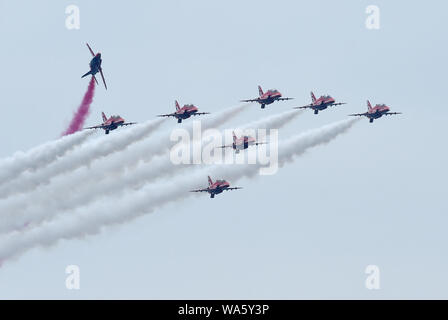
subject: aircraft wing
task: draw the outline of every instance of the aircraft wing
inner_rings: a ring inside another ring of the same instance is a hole
[[[101,67],[100,66],[99,70],[104,84],[107,91],[107,87],[103,73],[103,71]]]
[[[303,109],[310,108],[314,105],[310,104],[308,105],[307,105],[299,107],[295,107],[292,109]]]
[[[93,51],[90,47],[88,43],[86,43],[87,46],[89,50],[93,57],[94,56],[95,56],[94,52]]]
[[[258,102],[261,100],[258,98],[254,99],[250,99],[244,100],[240,100],[240,102]]]
[[[136,122],[128,122],[130,123],[124,123],[118,125],[120,126],[125,126],[137,124]]]
[[[174,113],[170,113],[172,114],[167,114],[157,115],[157,117],[170,117],[170,116],[174,117],[177,115]]]
[[[351,114],[347,116],[367,116],[367,113],[360,113],[356,114]]]
[[[277,100],[281,101],[292,100],[295,98],[290,98],[286,97],[284,98],[278,98]]]
[[[385,115],[392,115],[403,114],[400,112],[389,112],[385,113]]]
[[[217,148],[233,148],[233,145],[224,145],[216,147]]]
[[[102,125],[98,125],[96,126],[95,126],[83,128],[84,130],[87,129],[102,129],[106,127],[107,126]]]
[[[209,189],[207,188],[205,189],[200,189],[192,190],[189,192],[209,192]]]
[[[208,112],[201,112],[197,113],[193,113],[192,115],[197,116],[195,115],[200,115],[211,114]]]
[[[333,103],[332,106],[335,106],[347,104],[348,103],[340,102],[338,103]]]
[[[242,187],[230,187],[223,190],[229,191],[232,190],[242,189]]]

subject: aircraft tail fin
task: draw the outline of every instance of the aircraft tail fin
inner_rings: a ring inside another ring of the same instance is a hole
[[[176,111],[179,111],[180,109],[180,108],[179,104],[177,100],[175,100],[175,103]]]
[[[372,110],[372,106],[369,100],[367,100],[367,106],[369,111]]]
[[[213,183],[213,182],[210,176],[208,176],[208,183],[210,187]]]
[[[262,96],[264,93],[260,85],[258,85],[259,95],[260,96]]]
[[[311,97],[313,104],[316,100],[316,98],[313,92],[311,90]]]
[[[107,120],[107,118],[104,112],[102,112],[102,118],[105,123]]]

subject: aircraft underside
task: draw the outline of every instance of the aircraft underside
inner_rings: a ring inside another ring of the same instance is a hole
[[[210,198],[214,198],[215,196],[216,195],[221,193],[224,191],[221,189],[216,189],[211,192],[210,193]]]
[[[372,123],[373,123],[374,120],[380,118],[378,117],[369,117],[369,122]]]
[[[382,117],[383,114],[378,113],[368,116],[369,119],[369,123],[373,123],[374,120]]]
[[[262,99],[259,103],[261,104],[261,108],[264,109],[266,105],[272,104],[275,100],[276,99],[270,98],[269,99],[263,100]]]
[[[177,116],[178,123],[179,123],[183,122],[181,121],[187,119],[191,116],[191,114],[185,113],[183,114],[181,114]]]
[[[105,128],[105,134],[109,134],[110,131],[117,129],[118,126],[114,125],[112,126],[108,126],[110,127]]]
[[[318,114],[319,110],[320,111],[324,110],[329,106],[325,104],[317,106],[315,106],[313,107],[314,113],[314,114]]]

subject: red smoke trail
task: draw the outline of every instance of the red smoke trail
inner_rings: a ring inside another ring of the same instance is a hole
[[[92,104],[95,88],[95,82],[94,77],[92,77],[89,84],[87,91],[84,96],[81,104],[78,108],[69,126],[66,131],[62,134],[63,136],[67,135],[72,134],[82,129],[84,122],[89,114],[90,108],[91,102]]]

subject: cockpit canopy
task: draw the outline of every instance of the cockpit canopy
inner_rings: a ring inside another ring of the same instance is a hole
[[[219,179],[215,181],[220,184],[222,183],[225,183],[227,181],[223,180],[219,180]]]

